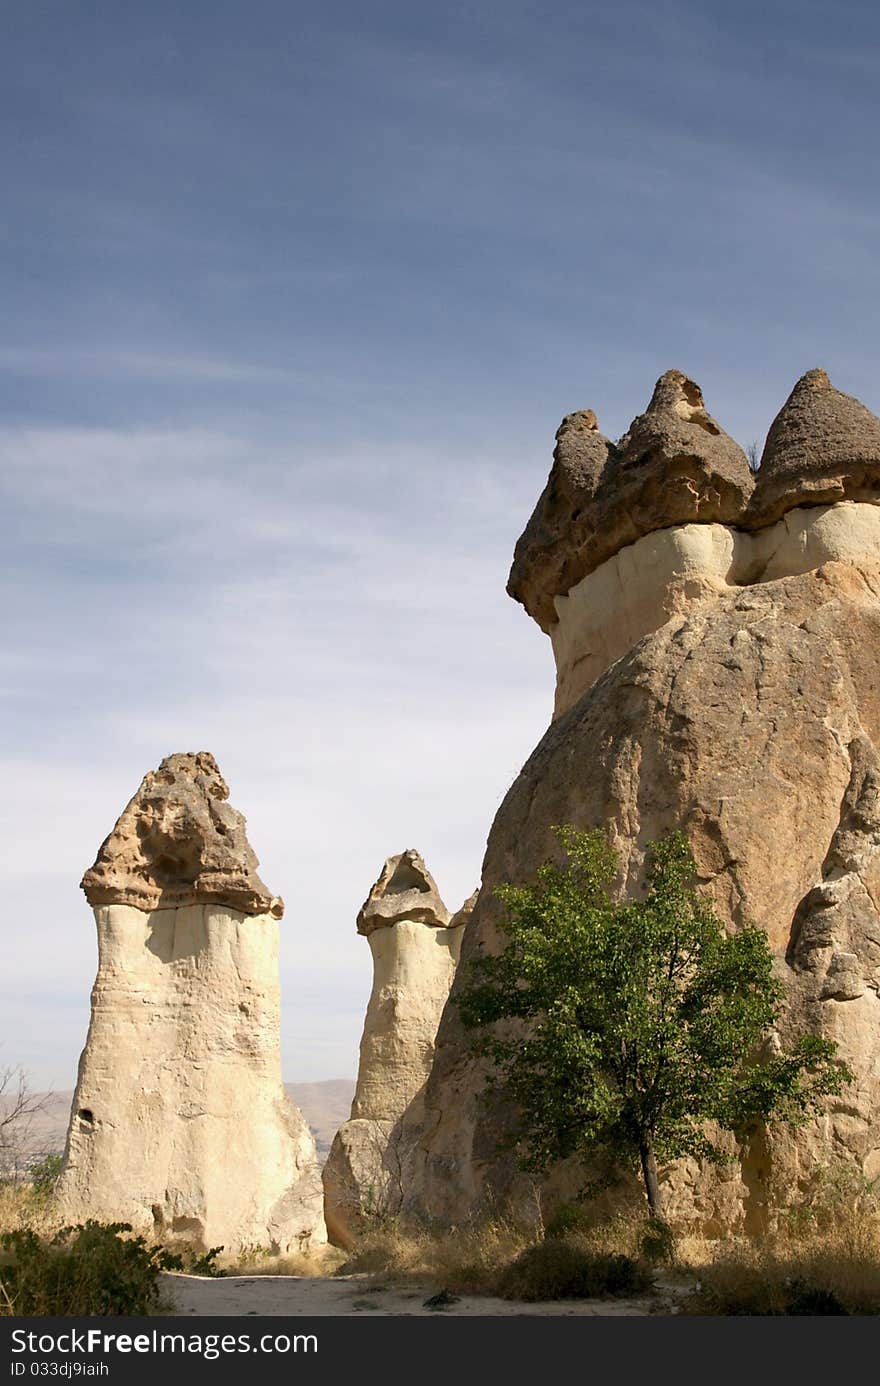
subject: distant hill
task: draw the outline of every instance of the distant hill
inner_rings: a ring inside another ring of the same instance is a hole
[[[348,1120],[355,1089],[355,1081],[347,1079],[307,1083],[285,1083],[285,1090],[293,1102],[300,1108],[309,1124],[314,1136],[319,1156],[323,1159],[327,1154],[336,1132],[343,1123]]]
[[[301,1109],[312,1130],[320,1159],[325,1159],[336,1131],[349,1116],[355,1085],[353,1080],[340,1079],[306,1083],[285,1083],[285,1090],[294,1103]],[[49,1094],[44,1109],[35,1116],[30,1126],[27,1141],[28,1151],[43,1154],[63,1151],[73,1094],[71,1090]],[[9,1101],[0,1099],[0,1114]]]

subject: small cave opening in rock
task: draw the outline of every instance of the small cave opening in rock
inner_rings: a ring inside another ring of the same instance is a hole
[[[94,1126],[94,1115],[91,1109],[83,1108],[78,1110],[78,1117],[83,1124],[90,1128]]]

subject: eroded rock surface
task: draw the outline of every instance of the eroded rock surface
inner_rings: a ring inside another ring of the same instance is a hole
[[[647,410],[633,421],[626,435],[615,445],[596,431],[593,411],[568,416],[560,428],[549,481],[516,548],[507,590],[547,632],[557,619],[554,601],[602,563],[645,534],[685,522],[735,523],[745,510],[755,484],[745,454],[707,412],[699,386],[681,372],[672,369],[659,378]]]
[[[771,524],[788,509],[807,504],[825,504],[847,499],[877,501],[880,490],[880,420],[857,399],[834,388],[824,370],[814,368],[800,379],[770,428],[764,449],[749,518],[751,524]]]
[[[497,884],[531,879],[541,862],[560,854],[551,826],[606,827],[622,861],[620,892],[636,891],[642,883],[647,843],[680,826],[692,842],[701,883],[731,929],[751,919],[766,929],[787,994],[784,1020],[770,1043],[784,1045],[805,1029],[830,1036],[856,1075],[856,1083],[803,1130],[757,1137],[721,1172],[686,1160],[663,1172],[668,1213],[712,1233],[766,1225],[776,1205],[802,1201],[829,1167],[872,1179],[880,1170],[880,741],[880,493],[866,484],[828,505],[824,466],[843,479],[852,456],[868,459],[871,430],[859,406],[796,467],[782,467],[784,511],[780,520],[769,471],[760,511],[742,488],[741,509],[724,521],[668,523],[673,510],[655,510],[656,529],[594,565],[590,558],[568,592],[557,590],[561,573],[577,573],[586,547],[581,514],[570,517],[570,542],[578,562],[566,566],[552,544],[530,573],[529,610],[550,628],[562,676],[555,720],[506,796],[490,832],[480,893],[464,942],[460,977],[470,956],[499,947]],[[458,1019],[455,982],[442,1019],[424,1099],[423,1130],[404,1205],[409,1214],[448,1221],[479,1214],[489,1201],[534,1203],[534,1192],[501,1145],[516,1116],[501,1093],[488,1099],[485,1071]],[[543,1184],[545,1203],[566,1195],[583,1182],[583,1171],[559,1166]],[[788,424],[767,442],[770,456],[794,435]],[[824,392],[823,382],[807,376],[794,393]],[[540,591],[552,595],[555,621],[547,622]],[[661,453],[675,472],[674,446]],[[567,534],[559,516],[558,548]]]
[[[88,1038],[81,1059],[58,1198],[65,1217],[129,1221],[137,1230],[183,1237],[202,1247],[222,1245],[230,1251],[260,1244],[284,1252],[326,1241],[319,1169],[313,1140],[305,1120],[283,1092],[280,1057],[279,917],[283,907],[256,876],[257,860],[246,839],[244,818],[226,803],[228,791],[210,754],[170,756],[144,780],[82,882],[98,924],[99,960]]]
[[[413,1138],[421,1126],[421,1093],[431,1067],[438,1023],[457,965],[464,925],[472,908],[472,899],[454,916],[450,915],[421,856],[412,849],[388,859],[358,916],[358,931],[367,937],[373,958],[373,981],[361,1043],[357,1085],[350,1118],[338,1131],[323,1172],[327,1226],[334,1241],[348,1243],[365,1215],[396,1213],[409,1177]]]
[[[819,568],[828,561],[870,566],[880,562],[880,505],[846,501],[833,505],[789,509],[777,523],[752,532],[718,524],[689,524],[658,530],[625,547],[578,582],[566,595],[555,598],[557,621],[549,630],[557,669],[554,715],[561,715],[583,695],[606,668],[648,634],[703,603],[711,603],[725,593]]]
[[[258,861],[247,840],[244,817],[228,803],[229,790],[212,755],[202,752],[167,756],[156,771],[149,772],[100,849],[94,864],[83,876],[82,886],[90,905],[126,904],[145,911],[201,903],[223,904],[247,914],[269,913],[280,919],[283,913],[283,901],[271,895],[257,874]]]

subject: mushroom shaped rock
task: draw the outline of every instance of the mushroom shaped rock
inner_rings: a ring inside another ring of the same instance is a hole
[[[604,558],[645,534],[685,523],[739,523],[755,484],[745,453],[706,410],[700,387],[680,371],[672,369],[659,378],[646,412],[636,417],[618,445],[617,466],[606,476],[603,497],[609,541]]]
[[[91,906],[118,904],[149,910],[205,903],[225,905],[251,915],[268,913],[279,919],[283,914],[283,901],[271,895],[257,873],[258,861],[246,837],[245,818],[228,803],[229,791],[212,754],[205,752],[172,755],[164,759],[156,771],[149,772],[100,848],[94,865],[85,873],[81,885]]]
[[[596,431],[593,411],[567,417],[559,431],[551,476],[516,550],[507,590],[549,634],[558,620],[557,602],[590,573],[642,536],[686,523],[740,523],[755,484],[744,452],[707,412],[699,386],[679,370],[669,370],[657,382],[648,409],[634,420],[624,437],[615,446]]]
[[[357,916],[357,931],[368,937],[376,928],[390,927],[404,920],[423,923],[433,927],[446,927],[452,917],[442,901],[436,884],[419,853],[412,848],[402,853],[388,858],[378,879]]]
[[[99,956],[88,1035],[79,1068],[58,1195],[64,1218],[130,1222],[140,1232],[184,1237],[202,1248],[221,1245],[231,1252],[257,1243],[282,1253],[327,1241],[315,1144],[305,1120],[283,1091],[280,1055],[279,919],[284,907],[257,876],[258,862],[246,838],[244,818],[227,804],[228,791],[212,755],[201,753],[170,756],[145,778],[82,881],[97,924]]]
[[[834,388],[824,370],[812,369],[799,380],[771,426],[765,443],[748,521],[754,527],[770,524],[795,507],[823,505],[844,500],[880,501],[880,420],[859,400]]]
[[[832,1163],[856,1180],[880,1176],[880,684],[880,476],[871,470],[878,424],[863,408],[813,374],[799,383],[769,436],[760,486],[793,507],[762,526],[741,508],[749,486],[736,454],[710,427],[701,403],[681,378],[663,377],[649,413],[635,423],[598,488],[609,516],[618,497],[650,493],[652,475],[689,474],[694,500],[656,485],[656,506],[639,523],[667,526],[645,533],[554,599],[560,618],[552,633],[558,667],[557,716],[508,792],[489,833],[480,893],[463,939],[462,962],[505,946],[500,884],[531,881],[543,862],[560,855],[554,824],[604,829],[619,854],[618,894],[637,898],[644,888],[646,844],[683,829],[694,851],[698,885],[731,931],[751,921],[765,930],[786,999],[773,1042],[785,1050],[806,1032],[833,1039],[855,1082],[796,1130],[777,1126],[728,1144],[732,1161],[722,1176],[712,1165],[680,1160],[662,1172],[665,1215],[717,1237],[721,1231],[765,1230],[774,1206],[807,1204]],[[516,1164],[517,1107],[497,1083],[455,1005],[461,969],[443,1012],[422,1104],[421,1135],[405,1188],[401,1216],[454,1224],[492,1207],[525,1215],[537,1192]],[[538,1190],[544,1209],[571,1197],[601,1170],[565,1162],[547,1171]],[[708,439],[700,473],[671,416],[680,409],[684,428]],[[628,491],[627,459],[644,478],[640,493]],[[609,1201],[641,1197],[638,1187],[622,1185]],[[841,499],[821,490],[830,476]]]
[[[338,1130],[323,1171],[326,1222],[332,1240],[347,1245],[367,1214],[394,1214],[400,1205],[421,1127],[421,1092],[431,1067],[435,1036],[458,961],[464,928],[473,907],[473,897],[454,917],[449,913],[421,856],[412,849],[388,859],[359,914],[356,928],[368,938],[373,960],[373,982],[362,1036],[357,1084],[349,1121]]]

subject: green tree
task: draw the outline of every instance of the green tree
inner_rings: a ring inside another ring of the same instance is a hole
[[[772,957],[764,931],[750,924],[730,936],[695,885],[695,863],[686,838],[678,832],[650,846],[646,897],[618,902],[610,892],[618,870],[618,858],[600,829],[586,833],[565,825],[554,830],[567,855],[566,865],[543,864],[533,884],[502,886],[497,892],[506,907],[504,951],[473,960],[458,1002],[464,1025],[482,1031],[477,1047],[491,1059],[523,1116],[520,1152],[524,1166],[538,1173],[555,1160],[576,1154],[589,1157],[600,1150],[640,1167],[651,1216],[661,1217],[657,1163],[689,1155],[721,1164],[727,1158],[710,1126],[742,1136],[761,1123],[802,1124],[825,1095],[839,1093],[852,1077],[830,1041],[814,1035],[802,1035],[788,1052],[767,1053],[766,1038],[780,1016],[784,991],[772,972]]]

